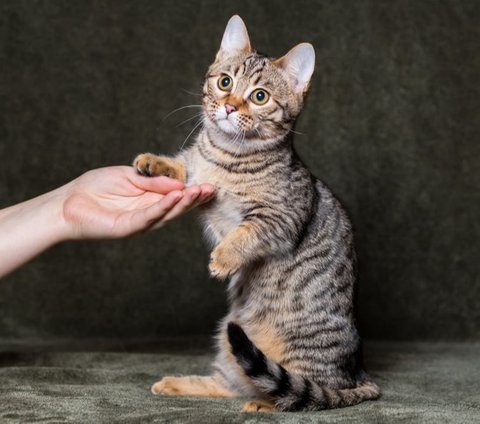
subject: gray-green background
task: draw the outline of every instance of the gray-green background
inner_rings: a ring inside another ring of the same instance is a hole
[[[480,151],[479,145],[480,1],[211,1],[1,1],[0,8],[0,208],[54,188],[93,167],[130,163],[136,153],[147,151],[175,153],[195,122],[175,125],[194,114],[193,109],[162,119],[171,110],[200,100],[188,92],[199,92],[204,72],[214,56],[228,18],[237,12],[246,20],[254,46],[277,57],[302,40],[314,43],[318,61],[306,109],[298,122],[296,143],[299,153],[315,174],[329,184],[348,210],[354,223],[360,267],[359,318],[363,334],[372,339],[478,339],[480,335],[479,223]],[[120,241],[62,243],[0,282],[0,336],[4,338],[93,338],[152,339],[165,336],[211,333],[226,307],[224,284],[207,278],[206,266],[208,257],[197,222],[191,214],[157,233]]]

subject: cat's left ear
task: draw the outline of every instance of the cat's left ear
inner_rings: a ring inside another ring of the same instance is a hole
[[[311,77],[313,73],[315,64],[315,52],[313,46],[309,43],[301,43],[293,48],[284,56],[276,60],[275,63],[285,71],[292,82],[296,92],[303,95],[308,89]]]
[[[227,56],[235,55],[241,52],[251,52],[251,46],[246,26],[243,20],[237,15],[233,15],[230,19],[227,24],[222,40],[219,54],[224,54]]]

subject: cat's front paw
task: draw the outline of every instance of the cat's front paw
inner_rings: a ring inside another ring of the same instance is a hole
[[[133,162],[133,166],[140,175],[147,176],[165,176],[171,178],[183,180],[184,176],[180,165],[170,158],[159,156],[149,153],[145,153],[137,156]]]
[[[209,269],[211,276],[215,277],[219,279],[223,280],[231,276],[237,272],[241,268],[242,262],[239,253],[235,251],[235,249],[224,246],[220,244],[212,253],[210,259]]]

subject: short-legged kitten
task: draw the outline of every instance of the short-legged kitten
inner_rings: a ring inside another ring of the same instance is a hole
[[[211,183],[217,187],[217,198],[202,209],[205,231],[214,245],[209,268],[212,275],[220,279],[229,278],[230,311],[221,324],[218,336],[218,351],[211,376],[165,377],[151,387],[154,394],[196,396],[250,396],[255,399],[244,406],[244,411],[297,411],[344,407],[379,397],[379,389],[362,369],[359,336],[355,326],[353,306],[354,268],[355,258],[351,226],[340,204],[322,182],[314,178],[295,154],[290,135],[295,120],[301,110],[313,71],[315,58],[313,47],[307,43],[299,44],[278,60],[252,51],[246,28],[240,17],[234,16],[228,22],[219,51],[206,76],[203,88],[203,127],[194,144],[173,158],[142,153],[134,160],[134,166],[143,175],[166,175],[190,183]]]

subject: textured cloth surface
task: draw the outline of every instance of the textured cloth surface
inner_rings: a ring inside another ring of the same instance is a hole
[[[380,400],[344,409],[307,413],[246,414],[239,412],[245,399],[170,398],[153,396],[149,391],[150,385],[162,375],[204,374],[208,372],[212,354],[203,348],[148,349],[148,353],[128,352],[54,352],[2,353],[0,372],[0,423],[46,422],[145,423],[152,422],[205,424],[218,422],[229,423],[386,423],[394,422],[414,423],[478,423],[480,419],[480,344],[386,343],[366,343],[366,358],[370,373],[381,387],[384,394]]]

